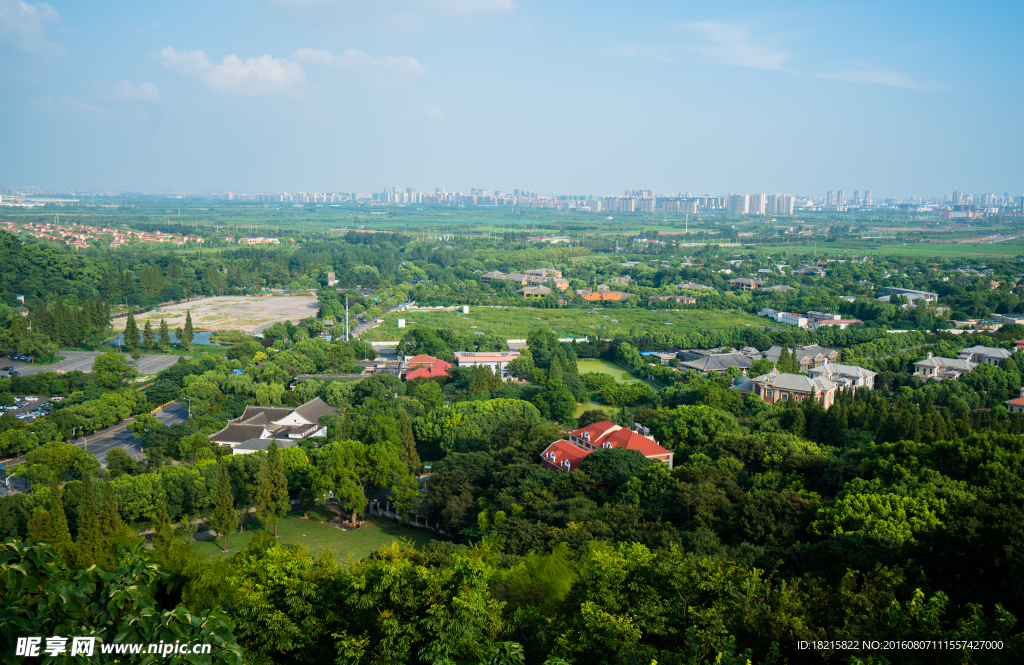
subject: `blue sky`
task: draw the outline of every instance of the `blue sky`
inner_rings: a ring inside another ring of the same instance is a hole
[[[0,0],[0,121],[4,130],[0,186],[259,191],[378,191],[391,186],[454,190],[527,188],[538,192],[616,194],[626,187],[717,194],[764,191],[820,196],[830,189],[871,190],[874,197],[939,195],[960,188],[972,193],[1024,194],[1024,131],[1021,127],[1024,44],[1017,32],[1024,10],[1020,3],[884,2],[541,2],[533,0],[247,0],[159,3]]]

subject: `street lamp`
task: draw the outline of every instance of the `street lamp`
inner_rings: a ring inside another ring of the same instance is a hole
[[[188,404],[188,419],[191,420],[191,402],[190,398],[186,397],[181,398],[184,399]]]

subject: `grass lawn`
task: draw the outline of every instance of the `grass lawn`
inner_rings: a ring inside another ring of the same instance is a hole
[[[534,328],[545,328],[553,331],[561,337],[592,337],[611,338],[617,333],[630,334],[633,328],[651,332],[675,333],[694,330],[727,331],[735,327],[749,325],[764,326],[764,319],[741,312],[690,309],[678,311],[616,308],[568,309],[554,309],[499,307],[492,308],[471,306],[469,315],[463,315],[461,308],[454,308],[450,311],[437,310],[409,311],[387,315],[379,326],[364,333],[362,338],[368,341],[399,341],[408,329],[417,326],[452,329],[461,334],[490,333],[505,339],[522,339]],[[397,324],[399,317],[406,320],[406,329],[398,329]]]
[[[387,518],[376,517],[355,530],[345,531],[320,521],[314,511],[310,511],[310,519],[302,519],[301,511],[290,513],[278,522],[278,535],[282,543],[305,545],[315,557],[326,550],[331,550],[339,563],[362,559],[389,543],[401,538],[408,539],[420,548],[434,538],[430,531],[407,527]],[[232,556],[245,546],[256,533],[263,530],[262,524],[254,520],[246,522],[242,533],[235,532],[228,535],[228,552],[224,555],[221,550],[222,538],[213,539],[197,539],[196,551],[208,557]]]

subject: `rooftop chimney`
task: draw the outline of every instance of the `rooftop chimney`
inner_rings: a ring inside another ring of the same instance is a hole
[[[927,352],[926,357],[926,359],[930,359],[933,357],[933,353],[931,352]]]

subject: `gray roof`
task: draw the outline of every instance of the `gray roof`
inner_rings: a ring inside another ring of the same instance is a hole
[[[272,423],[289,415],[293,409],[286,407],[276,407],[252,405],[247,405],[241,416],[233,421],[235,423],[243,423],[250,420],[255,417],[261,415],[265,416],[268,422]]]
[[[752,363],[752,359],[748,356],[741,353],[724,353],[722,354],[711,354],[697,360],[681,363],[684,367],[695,369],[702,372],[720,371],[724,371],[731,367],[748,368]]]
[[[233,449],[236,450],[268,450],[272,441],[277,441],[278,448],[286,448],[295,447],[298,445],[297,441],[288,439],[280,439],[268,438],[264,439],[256,438],[252,438],[242,442]]]
[[[868,377],[875,376],[876,373],[858,366],[846,365],[831,363],[826,363],[818,367],[809,370],[809,373],[818,374],[822,374],[828,376],[835,375],[857,377]]]
[[[835,383],[823,377],[817,377],[813,378],[798,374],[782,373],[776,373],[773,369],[773,372],[753,378],[752,382],[777,389],[792,390],[810,393],[818,391],[827,391],[835,388]]]
[[[266,428],[261,425],[251,425],[230,423],[221,430],[209,436],[210,440],[218,442],[239,443],[254,438],[259,438],[266,432]]]
[[[934,367],[938,368],[945,367],[956,369],[969,372],[977,367],[978,363],[971,362],[963,359],[957,359],[938,357],[932,357],[914,363],[915,366],[926,367]]]
[[[677,284],[676,287],[677,288],[685,290],[711,290],[712,287],[704,285],[691,282],[682,282],[684,283]]]
[[[295,409],[295,413],[311,423],[318,423],[320,418],[329,414],[334,414],[338,412],[338,408],[330,406],[320,398],[317,397]]]
[[[980,355],[993,358],[1008,358],[1013,354],[1009,351],[1003,349],[981,346],[975,346],[960,350],[960,354]]]

